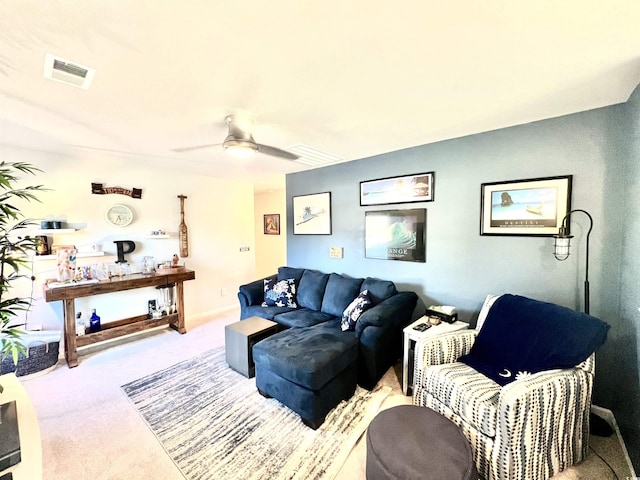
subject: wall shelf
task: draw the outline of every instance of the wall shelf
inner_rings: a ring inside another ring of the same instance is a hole
[[[47,235],[64,234],[73,233],[79,230],[80,229],[72,228],[65,228],[63,229],[41,229],[33,230],[34,234],[43,235]]]

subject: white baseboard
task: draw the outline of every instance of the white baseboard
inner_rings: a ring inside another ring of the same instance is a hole
[[[631,478],[636,478],[636,474],[625,444],[620,431],[614,415],[612,411],[608,409],[594,405],[591,405],[591,412],[597,415],[605,420],[611,426],[615,433],[617,437],[631,473],[632,473]]]

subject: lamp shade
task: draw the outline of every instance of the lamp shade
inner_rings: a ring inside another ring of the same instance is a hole
[[[566,260],[570,254],[570,243],[572,236],[567,234],[567,229],[561,226],[559,234],[554,236],[554,255],[557,260],[562,261]]]

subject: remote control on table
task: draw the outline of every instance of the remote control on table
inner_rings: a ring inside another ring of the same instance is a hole
[[[426,323],[422,323],[413,327],[413,329],[418,331],[423,332],[430,328],[432,325]]]

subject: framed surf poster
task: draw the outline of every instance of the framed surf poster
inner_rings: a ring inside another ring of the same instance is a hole
[[[426,209],[406,209],[402,210],[365,211],[365,258],[421,262],[426,262]]]

